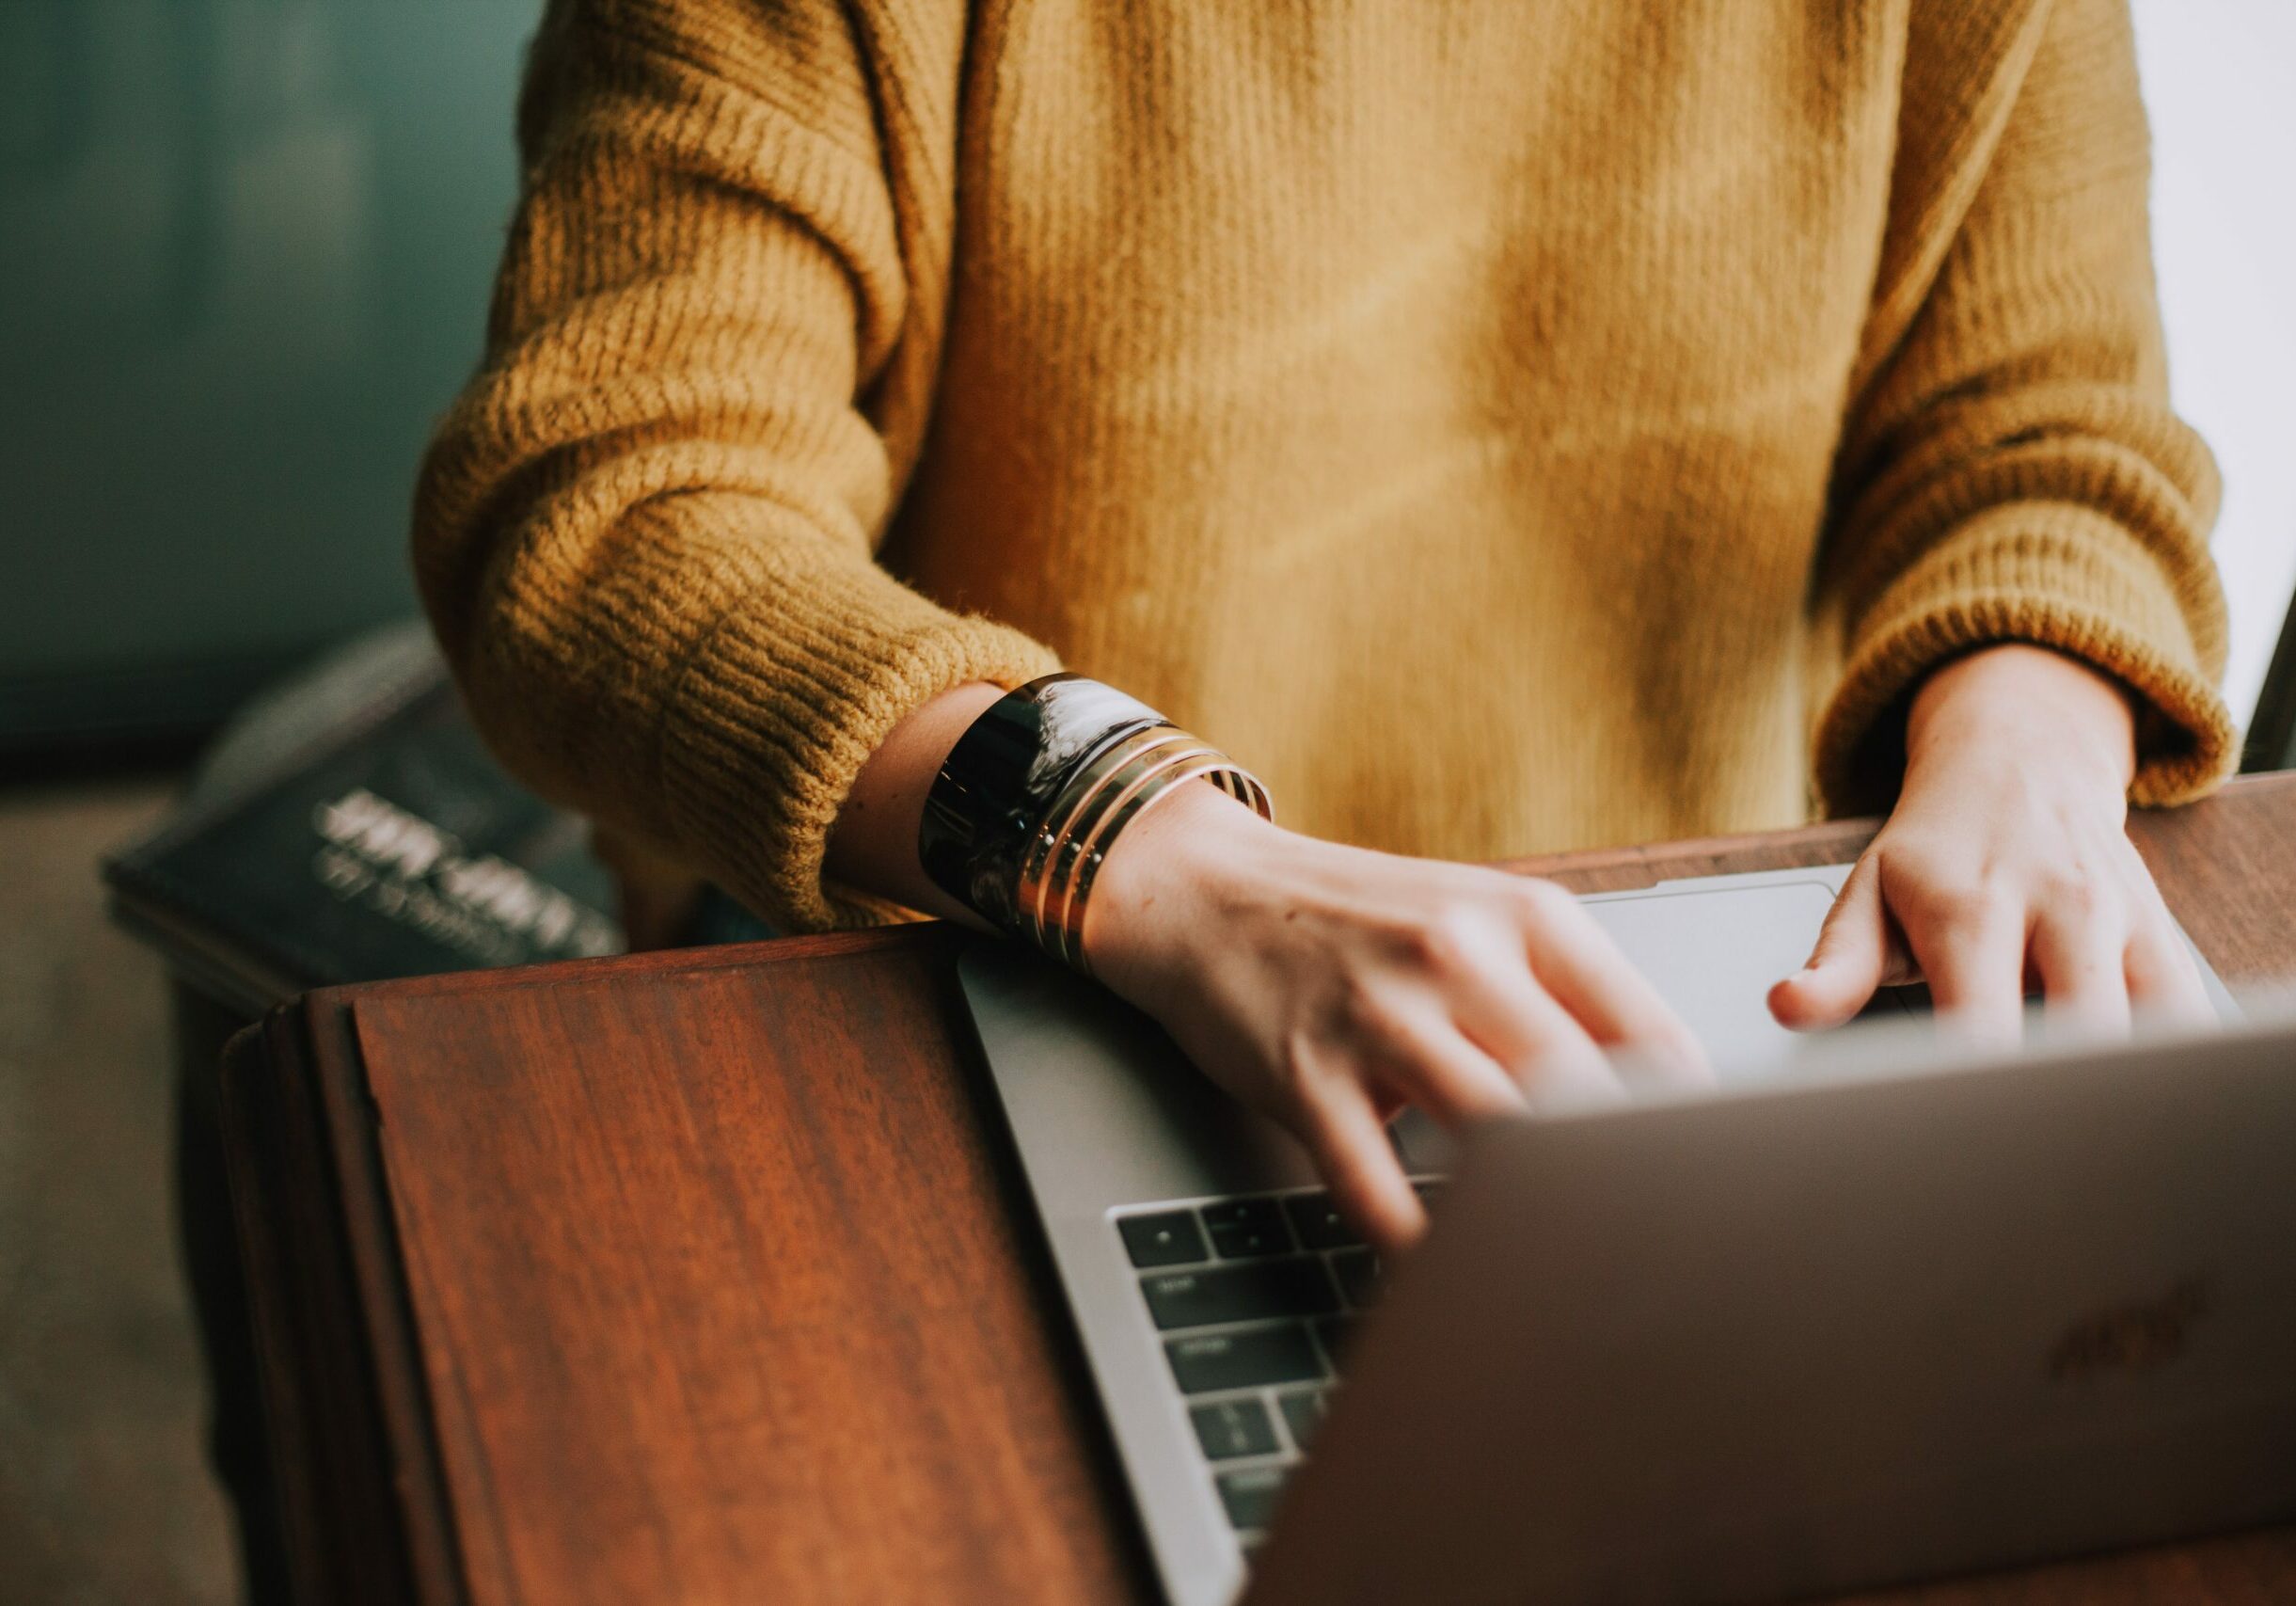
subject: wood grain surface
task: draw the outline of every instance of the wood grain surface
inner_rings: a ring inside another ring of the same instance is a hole
[[[384,1575],[423,1602],[1099,1602],[1154,1598],[1147,1560],[1050,1271],[961,1024],[945,929],[918,927],[323,993],[235,1049],[226,1085],[282,1449],[296,1458],[303,1577],[329,1601],[394,1598],[363,1584]],[[2239,782],[2216,801],[2134,827],[2179,916],[2229,982],[2296,979],[2296,776]],[[2296,1529],[2281,1529],[1859,1598],[1911,1606],[2164,1600],[2215,1606],[2296,1600]],[[1846,861],[1871,832],[1853,822],[1761,837],[1521,862],[1585,892],[1672,877]],[[325,1144],[332,1165],[291,1158],[300,1137]],[[374,1545],[397,1559],[328,1564]]]

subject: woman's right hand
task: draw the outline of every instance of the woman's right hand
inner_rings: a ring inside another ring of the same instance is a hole
[[[1142,815],[1111,848],[1089,904],[1084,941],[1096,976],[1161,1022],[1196,1065],[1233,1095],[1285,1125],[1306,1144],[1342,1213],[1385,1251],[1406,1248],[1425,1227],[1425,1215],[1384,1129],[1400,1107],[1417,1105],[1446,1127],[1557,1101],[1620,1095],[1607,1050],[1622,1050],[1682,1078],[1708,1075],[1699,1044],[1576,899],[1551,883],[1459,864],[1411,859],[1316,840],[1270,825],[1211,787],[1186,785]]]

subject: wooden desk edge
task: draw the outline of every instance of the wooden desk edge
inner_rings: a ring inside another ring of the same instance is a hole
[[[354,1606],[461,1602],[466,1597],[440,1448],[431,1430],[414,1321],[348,1010],[338,994],[320,994],[273,1010],[229,1043],[221,1072],[223,1133],[253,1320],[284,1537],[297,1598]]]

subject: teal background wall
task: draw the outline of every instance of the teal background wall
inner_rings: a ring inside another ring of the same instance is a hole
[[[514,196],[513,109],[518,66],[539,0],[0,0],[0,726],[64,718],[180,721],[327,640],[414,607],[404,546],[412,479],[427,429],[476,360],[492,270]]]

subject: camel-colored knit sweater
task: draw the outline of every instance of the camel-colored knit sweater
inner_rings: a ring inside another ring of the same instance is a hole
[[[2168,411],[2146,230],[2147,142],[2122,0],[1757,0],[1661,5],[1503,0],[561,0],[538,38],[519,124],[526,168],[483,369],[440,431],[420,488],[415,550],[421,591],[483,729],[537,787],[686,861],[786,927],[827,927],[889,913],[821,878],[825,835],[866,755],[903,715],[947,687],[1069,667],[1132,691],[1260,774],[1287,824],[1408,853],[1470,858],[1781,825],[1888,799],[1908,689],[1946,655],[2000,638],[2048,643],[2117,675],[2144,703],[2138,803],[2190,798],[2228,768],[2222,596],[2204,545],[2216,490],[2207,451]]]

